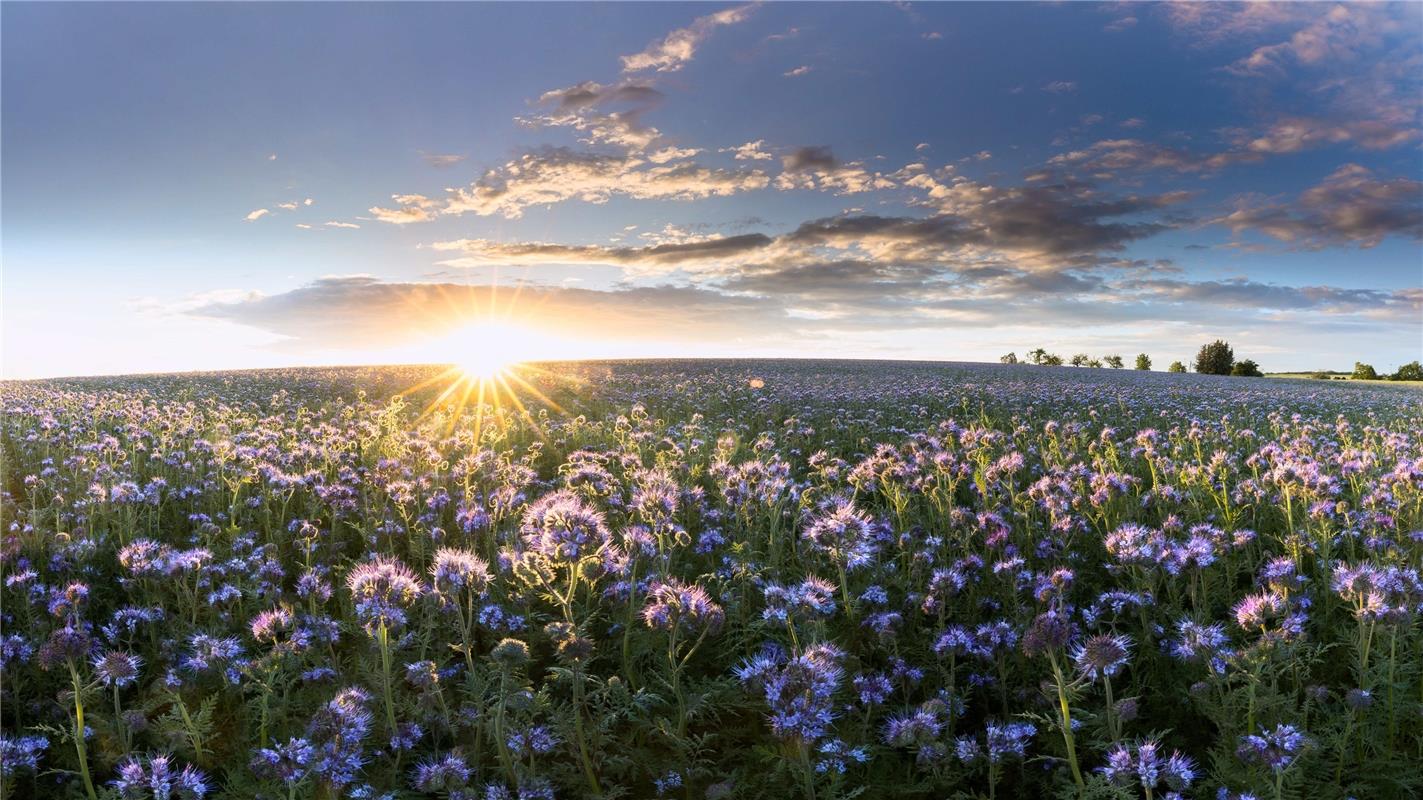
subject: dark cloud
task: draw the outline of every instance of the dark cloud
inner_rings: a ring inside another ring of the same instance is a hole
[[[789,172],[794,172],[812,170],[832,170],[838,167],[840,163],[835,157],[829,147],[823,146],[806,146],[797,148],[790,153],[782,157],[783,169]]]
[[[1275,239],[1306,249],[1352,244],[1367,248],[1375,246],[1388,236],[1394,235],[1423,240],[1423,182],[1407,178],[1378,179],[1370,170],[1355,164],[1346,164],[1291,202],[1245,198],[1239,201],[1236,210],[1214,221],[1229,227],[1238,234],[1250,230],[1257,230]]]
[[[567,245],[547,243],[499,243],[486,240],[470,239],[436,243],[432,246],[438,250],[463,252],[474,263],[523,263],[527,264],[568,263],[675,266],[686,263],[729,258],[767,247],[774,241],[766,234],[752,233],[739,235],[636,247],[616,247],[593,245]]]

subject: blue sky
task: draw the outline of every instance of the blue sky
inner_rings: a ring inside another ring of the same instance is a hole
[[[1007,350],[1149,354],[1162,366],[1221,336],[1269,369],[1346,368],[1359,358],[1386,369],[1423,355],[1423,93],[1423,5],[1246,4],[507,4],[8,4],[3,5],[3,374],[10,376],[458,359],[466,348],[507,350],[511,357],[674,355],[792,355],[992,360]]]

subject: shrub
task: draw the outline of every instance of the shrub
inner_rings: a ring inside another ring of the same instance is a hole
[[[1423,367],[1417,359],[1400,367],[1398,371],[1393,375],[1391,379],[1397,381],[1423,381]]]
[[[1173,373],[1184,373],[1187,371],[1185,365],[1180,361],[1173,361],[1168,368],[1168,372]]]
[[[1233,376],[1256,377],[1263,377],[1263,373],[1259,369],[1257,364],[1252,360],[1246,359],[1235,363],[1232,368],[1230,374]]]
[[[1379,376],[1373,366],[1360,362],[1356,362],[1351,378],[1358,380],[1377,380]]]

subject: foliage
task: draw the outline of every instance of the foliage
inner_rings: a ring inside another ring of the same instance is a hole
[[[1403,365],[1392,375],[1390,379],[1396,381],[1423,381],[1423,365],[1417,360]]]
[[[1356,362],[1351,377],[1357,380],[1376,380],[1380,377],[1373,366],[1360,362]]]
[[[1152,369],[1152,360],[1147,354],[1141,353],[1136,356],[1135,363],[1135,370],[1148,371]]]
[[[1169,366],[1167,371],[1170,373],[1183,373],[1187,372],[1185,365],[1179,361],[1173,361]]]
[[[1202,346],[1195,359],[1195,371],[1202,374],[1229,375],[1234,363],[1234,353],[1229,344],[1222,340],[1217,340],[1209,344]]]
[[[1244,359],[1235,363],[1232,367],[1230,373],[1232,376],[1255,377],[1264,377],[1255,361],[1248,359]]]

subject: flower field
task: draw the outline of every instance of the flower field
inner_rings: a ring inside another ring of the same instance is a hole
[[[285,370],[3,384],[1,761],[5,797],[134,798],[1010,798],[1392,798],[1423,794],[1423,393],[1408,387],[1017,366],[850,362],[660,362],[531,366],[485,384],[418,367]]]

